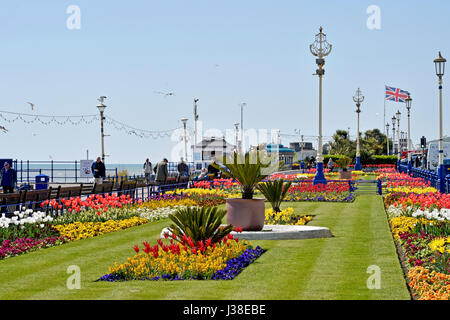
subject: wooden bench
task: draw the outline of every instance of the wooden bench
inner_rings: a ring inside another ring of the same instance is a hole
[[[0,213],[6,213],[7,215],[14,212],[15,211],[20,210],[20,203],[24,193],[23,191],[18,192],[20,193],[16,193],[6,194],[2,195],[0,204],[1,208]]]
[[[52,192],[52,188],[50,187],[49,189],[41,190],[25,190],[25,195],[23,201],[20,202],[24,204],[24,205],[31,209],[36,210],[40,208],[40,202],[47,200],[50,200],[50,197]]]
[[[54,199],[68,198],[73,197],[77,197],[81,196],[82,190],[82,184],[79,185],[81,186],[70,187],[66,187],[58,186],[57,191],[57,192]]]
[[[106,183],[98,184],[94,184],[91,194],[100,194],[111,193],[113,190],[114,185],[112,182],[108,182]]]
[[[123,194],[127,196],[128,195],[130,195],[130,197],[134,197],[135,193],[135,190],[137,185],[137,181],[122,181],[120,184],[120,186],[118,192],[118,196],[122,195]]]

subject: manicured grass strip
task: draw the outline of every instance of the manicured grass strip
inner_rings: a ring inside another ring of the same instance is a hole
[[[109,271],[107,267],[116,261],[121,263],[134,254],[132,246],[145,240],[153,241],[158,238],[162,228],[169,224],[168,220],[148,224],[31,253],[26,255],[0,261],[0,299],[410,299],[389,229],[381,198],[377,196],[360,195],[354,203],[283,203],[283,207],[294,206],[299,214],[315,215],[309,224],[330,228],[335,237],[326,239],[267,241],[251,241],[254,246],[259,245],[268,251],[246,268],[236,279],[229,281],[135,281],[112,283],[94,281]],[[66,272],[69,265],[79,265],[81,272],[81,289],[70,290],[65,286],[69,276]],[[381,290],[368,290],[366,283],[369,276],[366,269],[373,264],[381,269]]]

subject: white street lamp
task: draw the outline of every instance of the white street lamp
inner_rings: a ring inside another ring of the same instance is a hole
[[[445,174],[444,162],[443,139],[443,117],[442,100],[443,78],[445,71],[445,67],[446,59],[442,57],[441,53],[439,51],[438,57],[434,60],[436,72],[439,80],[439,168],[438,172],[439,180],[439,189],[441,192],[445,192]]]
[[[329,55],[332,49],[332,45],[328,43],[326,39],[326,35],[322,32],[324,28],[320,27],[318,35],[316,34],[314,43],[310,45],[310,50],[313,55],[317,57],[316,62],[318,68],[315,73],[319,78],[319,132],[318,141],[317,164],[317,168],[316,175],[313,181],[313,185],[322,184],[326,184],[327,182],[325,178],[323,169],[322,140],[322,78],[326,72],[323,68],[325,64],[325,60],[324,57]]]
[[[397,129],[398,147],[398,164],[397,166],[399,170],[400,166],[399,168],[401,157],[401,152],[400,135],[400,122],[401,112],[398,110],[396,114],[397,124]]]
[[[239,128],[239,124],[237,121],[235,124],[234,122],[235,130],[235,152],[238,152],[239,151],[238,146],[238,140],[239,138],[238,139],[239,134],[238,136]]]
[[[387,137],[387,155],[391,154],[390,153],[389,146],[389,127],[390,127],[389,123],[386,123],[386,130],[387,134],[386,139]]]
[[[408,151],[408,173],[411,174],[412,167],[411,144],[411,135],[410,120],[410,116],[412,101],[412,99],[409,94],[408,96],[405,100],[407,110],[408,122],[408,141],[407,145]]]
[[[360,153],[360,115],[361,111],[360,106],[362,102],[363,102],[365,97],[362,94],[360,88],[358,88],[356,92],[355,96],[353,96],[353,100],[356,104],[357,108],[356,112],[357,114],[357,137],[356,156],[356,160],[354,168],[357,171],[361,171],[362,167],[360,159],[361,154]]]
[[[185,156],[186,162],[188,158],[187,155],[187,123],[188,119],[186,118],[182,118],[181,120],[183,124],[184,128],[184,136],[185,152]]]
[[[106,96],[102,96],[97,99],[100,103],[97,107],[100,113],[101,134],[101,148],[102,158],[102,162],[105,163],[104,141],[105,134],[104,133],[104,112],[107,106],[103,104],[104,100],[104,99],[108,98]]]
[[[246,103],[240,103],[241,113],[241,139],[239,147],[239,153],[243,153],[244,149],[244,134],[243,117],[243,109],[245,105],[246,107]]]
[[[393,143],[393,147],[392,154],[395,155],[396,151],[396,143],[395,138],[396,140],[395,131],[396,119],[395,114],[392,118],[392,125],[393,135],[392,139]]]

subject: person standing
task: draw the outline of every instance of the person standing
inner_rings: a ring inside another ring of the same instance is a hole
[[[147,184],[150,184],[151,180],[152,170],[152,164],[149,160],[149,158],[147,158],[143,166],[145,178]]]
[[[157,164],[155,168],[156,176],[155,180],[159,183],[157,184],[165,184],[166,181],[168,177],[168,169],[167,167],[168,161],[165,157],[163,160],[158,163]]]
[[[103,180],[106,176],[106,169],[104,163],[102,162],[100,157],[98,157],[94,163],[92,165],[92,171],[94,178],[95,185],[96,184],[102,184],[103,182]]]
[[[220,170],[215,166],[217,165],[216,160],[217,159],[213,158],[211,163],[208,166],[208,175],[213,175],[213,179],[219,178],[219,176]]]
[[[14,193],[14,188],[17,182],[17,176],[16,171],[12,168],[11,168],[9,163],[5,162],[3,167],[0,171],[0,177],[1,185],[3,189],[3,193]]]
[[[188,166],[187,165],[184,161],[183,158],[181,158],[179,163],[178,164],[178,168],[177,166],[178,172],[180,177],[183,177],[187,175]]]

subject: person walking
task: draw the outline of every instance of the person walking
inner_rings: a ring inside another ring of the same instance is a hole
[[[187,172],[188,168],[187,164],[185,163],[183,158],[181,158],[179,164],[178,162],[177,170],[178,168],[179,177],[182,177],[187,176]]]
[[[17,175],[16,171],[12,168],[11,168],[9,163],[5,162],[3,167],[0,171],[0,177],[1,185],[3,189],[3,193],[14,193],[14,188],[17,182]]]
[[[330,172],[333,172],[334,164],[333,160],[334,159],[330,158],[327,165],[328,169],[330,169]]]
[[[156,174],[155,180],[159,183],[157,184],[165,184],[166,181],[168,177],[168,169],[167,167],[168,161],[165,157],[163,160],[158,163],[157,164],[154,170]]]
[[[145,178],[147,185],[150,184],[151,180],[152,170],[152,164],[149,159],[150,158],[147,158],[143,166]]]
[[[91,168],[93,173],[94,179],[95,184],[102,184],[103,182],[103,180],[106,176],[106,169],[104,163],[102,162],[100,157],[97,157],[96,162],[93,163]]]

